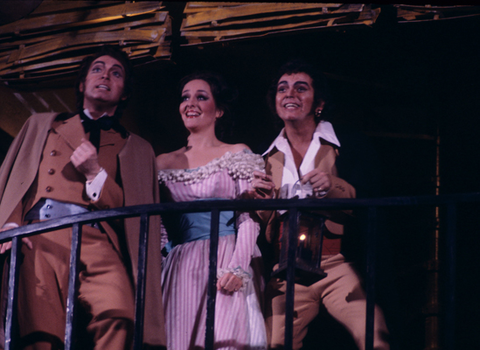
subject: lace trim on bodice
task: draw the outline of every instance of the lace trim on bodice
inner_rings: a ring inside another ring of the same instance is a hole
[[[227,169],[229,174],[234,180],[239,179],[246,179],[250,182],[253,178],[253,171],[255,170],[264,171],[264,161],[261,155],[255,154],[249,150],[245,149],[237,153],[227,152],[222,156],[213,160],[205,165],[194,169],[172,169],[160,170],[158,173],[158,177],[159,183],[172,182],[184,182],[185,185],[196,183],[205,179],[213,174]]]

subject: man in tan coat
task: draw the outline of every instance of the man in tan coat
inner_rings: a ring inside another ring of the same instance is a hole
[[[301,60],[294,60],[283,65],[269,92],[270,109],[282,120],[284,128],[265,153],[266,174],[257,174],[252,186],[269,197],[274,194],[276,198],[304,198],[308,196],[320,199],[325,198],[354,198],[356,194],[354,186],[338,176],[335,164],[340,145],[332,125],[322,118],[327,99],[324,77],[311,65]],[[366,310],[366,297],[359,275],[342,253],[341,241],[348,212],[335,212],[329,211],[325,226],[320,266],[327,276],[314,282],[303,280],[298,274],[294,290],[293,349],[301,349],[310,324],[319,313],[321,306],[348,330],[360,350],[365,350]],[[285,334],[286,280],[274,276],[267,285],[265,316],[269,349],[284,349]],[[266,225],[266,240],[271,244],[274,255],[278,258],[282,232],[282,217],[279,211],[264,212],[258,213]],[[388,342],[388,332],[382,312],[377,305],[375,309],[374,338],[374,350],[387,350],[391,347]],[[300,220],[299,233],[306,233],[316,227],[303,224],[308,220]],[[317,346],[322,347],[320,338]],[[316,229],[321,225],[319,220]]]
[[[154,154],[150,145],[143,139],[126,131],[118,122],[122,107],[130,95],[131,81],[131,66],[127,56],[118,49],[105,46],[94,56],[84,59],[77,84],[77,105],[79,113],[74,115],[50,113],[33,115],[26,123],[12,144],[0,171],[0,227],[2,231],[33,222],[90,211],[133,205],[155,203],[159,201]],[[83,226],[82,232],[80,285],[78,295],[79,303],[86,316],[89,341],[95,349],[130,349],[132,345],[134,310],[134,289],[138,259],[139,219],[114,220]],[[65,330],[65,308],[68,289],[68,271],[70,251],[71,229],[63,229],[26,238],[22,247],[23,260],[20,266],[18,297],[18,318],[22,349],[62,349]],[[152,217],[149,245],[144,340],[148,346],[163,348],[165,343],[160,278],[160,245],[158,221]],[[12,244],[8,242],[0,245],[0,253],[4,253]]]

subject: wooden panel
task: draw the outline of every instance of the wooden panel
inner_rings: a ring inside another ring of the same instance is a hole
[[[184,40],[183,46],[252,38],[298,31],[331,29],[345,26],[360,25],[373,25],[380,14],[380,7],[369,4],[313,3],[272,3],[210,2],[188,2],[184,10],[184,18],[181,28],[181,35]],[[394,5],[397,10],[397,16],[399,23],[419,21],[466,17],[480,15],[480,6],[434,6]]]
[[[66,27],[92,24],[102,22],[111,21],[131,16],[136,16],[161,9],[161,2],[138,2],[136,3],[122,3],[120,5],[105,7],[98,7],[91,10],[87,10],[79,8],[74,8],[67,13],[56,13],[37,16],[32,14],[28,17],[0,27],[0,36],[15,34],[20,36],[23,32],[36,31],[46,31],[48,28],[62,26]],[[57,9],[63,11],[63,2],[57,2]],[[37,13],[38,9],[33,13]],[[40,4],[39,8],[43,7]]]
[[[397,18],[399,23],[423,21],[439,20],[446,19],[458,18],[476,16],[480,16],[480,6],[434,6],[428,5],[424,6],[406,5],[401,4],[399,5],[394,5],[397,10]]]
[[[153,18],[141,19],[128,21],[128,28],[132,29],[133,28],[141,27],[141,29],[163,28],[170,31],[166,34],[171,35],[171,25],[165,25],[165,21],[170,21],[167,12],[156,12]],[[40,37],[38,36],[25,36],[21,39],[15,40],[0,38],[0,55],[1,57],[4,51],[10,51],[13,49],[17,48],[21,45],[31,45],[39,43],[40,40],[45,41],[57,38],[60,34],[45,34]],[[120,23],[102,24],[102,30],[105,32],[125,29],[125,23],[119,22]],[[79,35],[89,33],[94,33],[98,32],[98,27],[86,27],[88,28],[76,30],[74,35]],[[71,35],[70,33],[65,35]]]
[[[189,27],[204,23],[209,23],[213,20],[218,22],[224,20],[230,20],[233,18],[243,17],[255,15],[284,12],[289,11],[289,12],[301,10],[316,9],[325,7],[318,4],[298,3],[256,3],[252,4],[247,4],[232,6],[224,6],[193,13],[187,17],[183,24],[182,28]]]
[[[181,36],[187,41],[183,45],[195,45],[213,42],[252,38],[295,31],[317,30],[348,25],[372,25],[376,20],[380,12],[380,8],[374,8],[370,5],[360,4],[317,3],[249,3],[205,2],[188,2],[184,11],[185,16],[181,28]]]
[[[7,81],[25,80],[52,77],[76,72],[82,59],[93,52],[97,47],[103,44],[119,45],[132,59],[134,64],[142,64],[149,61],[170,58],[171,19],[163,9],[162,2],[157,1],[139,2],[109,1],[44,1],[35,11],[25,18],[0,27],[0,77]]]

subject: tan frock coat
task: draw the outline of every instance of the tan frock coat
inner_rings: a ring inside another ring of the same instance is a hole
[[[48,134],[57,115],[56,113],[44,113],[31,116],[13,142],[0,170],[0,228],[8,221],[22,223],[24,203],[22,202],[37,177]],[[134,134],[130,134],[117,156],[112,159],[118,166],[117,172],[121,179],[121,189],[109,175],[104,186],[102,192],[98,200],[89,204],[98,209],[105,209],[122,202],[126,206],[155,203],[159,202],[158,186],[154,152],[149,143]],[[153,345],[162,345],[166,343],[165,338],[160,278],[161,279],[160,229],[158,216],[150,219],[150,234],[149,239],[147,285],[145,299],[145,321],[144,342]],[[126,247],[121,246],[123,232],[116,232],[109,224],[101,223],[119,254],[127,250],[133,271],[133,279],[136,284],[136,268],[138,264],[139,218],[124,219],[124,226]],[[85,136],[79,117],[75,116],[57,125],[55,129],[66,144],[65,151],[71,154]]]

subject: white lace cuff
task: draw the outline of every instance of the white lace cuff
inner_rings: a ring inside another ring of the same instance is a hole
[[[220,278],[227,273],[231,273],[242,280],[242,286],[239,290],[243,290],[246,288],[247,284],[251,279],[252,277],[249,273],[245,271],[239,266],[238,267],[231,269],[233,268],[223,269],[219,269],[217,274],[217,278]]]

